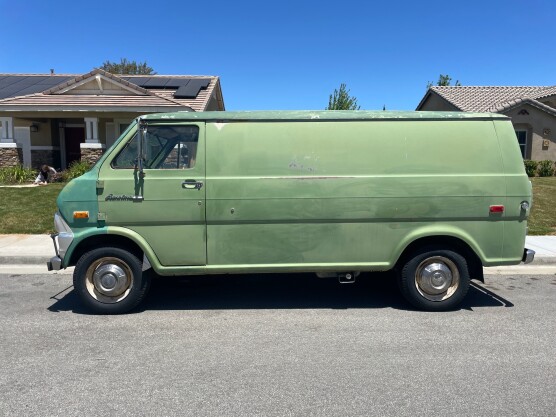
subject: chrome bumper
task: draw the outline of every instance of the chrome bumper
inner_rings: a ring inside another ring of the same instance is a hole
[[[59,257],[59,252],[57,243],[56,238],[59,234],[55,233],[50,235],[53,241],[56,256],[52,257],[47,263],[47,265],[48,271],[57,270],[61,270],[62,268],[62,260],[60,256]]]
[[[57,233],[51,234],[54,246],[56,256],[52,257],[47,263],[47,267],[49,271],[62,269],[63,260],[66,253],[73,240],[74,235],[70,228],[59,213],[57,211],[54,216],[54,223]]]
[[[58,256],[53,256],[47,263],[47,265],[48,271],[57,270],[61,270],[62,268],[62,259]]]
[[[530,263],[534,260],[535,252],[535,251],[525,248],[524,251],[522,259],[522,262],[526,264]]]

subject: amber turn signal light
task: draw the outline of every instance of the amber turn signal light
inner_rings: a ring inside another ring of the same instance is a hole
[[[88,219],[89,217],[89,212],[87,211],[74,211],[73,214],[73,218],[76,219]]]

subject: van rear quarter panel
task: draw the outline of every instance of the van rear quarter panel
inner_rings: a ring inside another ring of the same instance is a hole
[[[207,162],[206,169],[207,265],[276,265],[309,263],[322,265],[322,269],[333,269],[334,264],[353,264],[355,269],[388,269],[393,266],[403,248],[416,238],[434,235],[452,235],[466,240],[486,264],[503,262],[504,218],[489,215],[489,205],[506,204],[506,181],[500,148],[492,121],[455,120],[435,121],[427,120],[373,121],[352,121],[246,122],[206,123]]]
[[[507,199],[505,216],[504,245],[503,257],[507,259],[522,258],[526,234],[528,212],[521,210],[521,202],[526,201],[531,203],[532,197],[532,188],[531,183],[526,174],[520,150],[513,126],[509,120],[505,121],[493,121],[495,126],[500,146],[506,177]]]

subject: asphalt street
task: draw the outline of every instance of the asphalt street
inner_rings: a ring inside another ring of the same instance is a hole
[[[71,287],[71,274],[0,273],[0,416],[435,416],[556,416],[556,274],[554,269],[541,275],[488,275],[486,284],[474,283],[461,309],[446,313],[429,313],[412,310],[402,299],[389,275],[371,275],[354,284],[340,285],[333,280],[318,279],[311,275],[216,276],[201,278],[157,278],[145,303],[135,313],[119,316],[94,316],[82,309]]]

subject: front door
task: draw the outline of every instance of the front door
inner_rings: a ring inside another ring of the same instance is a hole
[[[79,161],[81,157],[81,153],[80,144],[85,141],[85,127],[65,127],[64,130],[65,145],[66,157],[66,165],[68,166],[75,161]]]
[[[99,190],[99,211],[107,226],[117,226],[133,230],[148,242],[163,266],[206,265],[205,178],[205,148],[204,135],[205,131],[203,123],[190,123],[186,124],[169,124],[149,125],[145,137],[143,153],[143,179],[136,166],[138,151],[138,136],[135,130],[131,130],[123,141],[108,158],[101,168],[99,176],[102,186]]]

